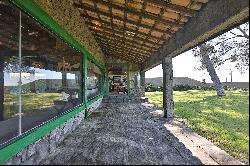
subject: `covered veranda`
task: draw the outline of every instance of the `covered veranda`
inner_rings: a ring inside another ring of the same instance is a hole
[[[0,123],[5,125],[10,120],[5,117],[7,108],[11,113],[10,118],[16,119],[9,135],[0,136],[0,163],[38,163],[49,154],[53,153],[60,142],[78,126],[85,131],[84,124],[91,119],[85,120],[92,115],[93,125],[96,118],[104,118],[97,123],[108,123],[110,119],[102,112],[103,116],[95,116],[101,103],[108,105],[99,109],[104,112],[108,109],[107,114],[111,119],[116,117],[116,111],[122,122],[130,117],[131,123],[141,118],[150,119],[150,113],[142,117],[139,113],[143,114],[143,110],[148,108],[138,103],[145,94],[145,72],[162,63],[163,75],[163,116],[161,120],[166,121],[174,118],[173,85],[173,71],[172,58],[247,21],[249,17],[249,0],[110,0],[74,0],[64,1],[25,0],[21,1],[15,0],[0,0],[1,9],[0,52]],[[177,149],[171,145],[169,149],[180,152],[177,156],[179,163],[200,164],[199,160],[190,161],[181,155],[182,151],[189,157],[193,157],[185,148]],[[26,103],[21,100],[22,95],[24,100],[30,100],[38,98],[42,101],[42,97],[51,99],[49,102],[35,108],[27,107]],[[158,156],[147,160],[149,164],[175,164],[175,158],[169,158],[159,155],[160,159],[156,162]],[[166,141],[170,144],[176,144],[182,146],[172,135],[164,141],[160,137],[154,140],[153,135],[149,136],[148,140],[160,141],[163,145]],[[21,121],[22,116],[32,111],[36,117],[25,123]],[[6,73],[10,75],[15,82],[12,86],[6,79]],[[127,107],[129,116],[122,119],[124,112],[120,109]],[[144,126],[136,128],[131,127],[133,131],[138,129],[139,135],[144,136],[139,130],[143,130]],[[22,74],[31,78],[21,82]],[[159,146],[155,153],[162,153],[167,151],[159,151],[163,147]],[[151,128],[148,132],[158,132],[157,128]],[[13,70],[5,70],[9,67],[18,66]],[[40,111],[44,114],[43,118],[35,111]],[[91,132],[95,132],[99,127],[93,129],[90,125]],[[46,115],[44,110],[48,110],[51,117]],[[134,112],[134,107],[140,108],[138,112]],[[128,126],[121,126],[121,128],[129,130]],[[39,71],[43,75],[38,78]],[[99,130],[105,130],[108,125]],[[7,101],[13,105],[6,105]],[[74,133],[74,140],[78,133]],[[91,161],[96,164],[100,161]],[[149,151],[144,155],[150,155]],[[126,156],[122,163],[126,162]],[[119,124],[113,123],[114,126]]]

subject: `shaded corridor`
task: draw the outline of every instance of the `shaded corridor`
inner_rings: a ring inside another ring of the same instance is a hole
[[[54,153],[40,163],[41,164],[186,164],[202,164],[200,160],[193,156],[191,152],[175,137],[164,127],[167,119],[157,117],[150,113],[153,109],[138,103],[120,103],[118,104],[105,104],[95,112],[87,119],[81,123],[77,129],[66,137],[64,141],[60,144],[55,153]]]

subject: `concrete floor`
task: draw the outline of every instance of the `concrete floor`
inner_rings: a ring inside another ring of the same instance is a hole
[[[148,108],[139,103],[130,103],[110,104],[110,103],[102,106],[97,112],[93,113],[89,119],[83,121],[79,128],[69,135],[66,138],[59,146],[54,154],[52,154],[47,158],[43,160],[40,164],[119,164],[175,164],[201,165],[202,163],[197,157],[193,156],[192,152],[186,148],[184,144],[179,141],[175,136],[168,131],[164,125],[166,123],[166,119],[152,115],[152,108]]]

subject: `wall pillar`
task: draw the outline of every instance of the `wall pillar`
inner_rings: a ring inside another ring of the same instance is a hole
[[[4,71],[3,73],[4,69],[4,57],[0,55],[0,121],[3,121],[4,119],[4,103],[3,105],[4,101]]]
[[[141,83],[140,81],[141,87],[141,97],[145,97],[145,72],[144,71],[140,71],[140,79]]]
[[[167,118],[173,118],[174,114],[174,109],[173,92],[173,72],[172,57],[166,57],[162,60],[163,78],[163,105],[164,117]]]

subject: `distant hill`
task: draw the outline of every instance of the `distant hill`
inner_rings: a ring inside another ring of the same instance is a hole
[[[173,83],[174,87],[176,85],[182,85],[197,86],[204,86],[204,83],[201,82],[187,77],[174,77]],[[151,83],[156,87],[162,86],[163,85],[163,81],[162,77],[157,77],[153,78],[146,78],[145,81],[147,83]]]
[[[213,83],[205,83],[205,84],[199,81],[186,77],[174,77],[173,84],[173,86],[180,85],[188,85],[192,87],[195,86],[199,86],[204,87],[213,86]],[[249,82],[222,82],[222,85],[225,86],[241,88],[244,88],[249,89]],[[156,87],[161,87],[163,85],[163,81],[162,77],[157,77],[153,78],[145,78],[145,82],[147,83],[151,83]]]

